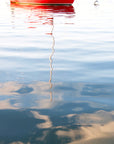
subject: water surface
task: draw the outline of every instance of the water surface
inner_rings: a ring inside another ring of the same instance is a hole
[[[3,144],[79,144],[114,144],[114,62],[114,18],[114,2],[111,0],[100,0],[96,6],[92,0],[82,1],[82,0],[74,2],[73,6],[37,6],[9,5],[8,2],[2,0],[0,7],[0,143]]]

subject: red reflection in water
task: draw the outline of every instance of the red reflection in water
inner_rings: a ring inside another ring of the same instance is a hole
[[[55,15],[64,16],[68,18],[70,18],[74,17],[75,11],[74,12],[74,7],[71,5],[23,5],[19,4],[11,3],[11,7],[13,10],[15,16],[15,11],[19,9],[22,12],[27,14],[27,18],[26,16],[25,21],[26,21],[32,25],[28,27],[31,28],[35,28],[37,27],[32,24],[37,24],[37,25],[39,24],[44,25],[48,24],[49,25],[53,25],[54,14]]]
[[[73,4],[74,0],[9,0],[12,2],[18,3],[31,4]]]
[[[38,10],[38,9],[42,10],[46,12],[61,13],[72,13],[70,14],[76,13],[74,11],[74,7],[71,5],[25,5],[13,3],[11,3],[11,7],[20,8],[28,9],[32,9],[36,10],[34,9]]]
[[[14,8],[20,8],[28,10],[31,10],[31,14],[34,10],[35,11],[35,15],[39,17],[40,17],[42,16],[38,14],[40,13],[38,12],[42,12],[46,14],[47,13],[48,14],[49,13],[64,14],[74,14],[75,12],[74,11],[74,7],[71,5],[23,5],[19,4],[11,3],[11,7]],[[38,13],[36,13],[37,11]]]

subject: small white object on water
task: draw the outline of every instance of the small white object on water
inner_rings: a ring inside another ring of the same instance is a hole
[[[94,3],[95,6],[98,6],[99,4],[98,0],[96,0]]]

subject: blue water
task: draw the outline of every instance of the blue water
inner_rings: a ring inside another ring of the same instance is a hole
[[[84,0],[77,1],[76,0],[72,6],[36,6],[10,5],[8,1],[4,1],[2,0],[0,4],[0,144],[103,144],[114,144],[114,4],[113,0],[100,0],[94,4],[95,1],[90,0],[82,1]]]

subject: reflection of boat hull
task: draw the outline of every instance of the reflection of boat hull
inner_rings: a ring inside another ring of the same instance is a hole
[[[53,21],[54,17],[58,17],[59,15],[59,13],[62,17],[66,18],[70,19],[68,18],[73,18],[75,13],[74,8],[72,5],[24,5],[15,3],[11,3],[12,16],[13,24],[15,23],[14,20],[15,20],[17,16],[16,15],[20,14],[20,10],[22,12],[22,16],[24,13],[25,19],[24,17],[24,21],[29,24],[29,27],[27,28],[37,28],[38,25],[53,25]],[[20,16],[19,15],[18,20],[19,22],[21,19],[21,16]],[[71,21],[67,22],[67,25],[69,22]],[[20,20],[19,21],[19,17],[20,17]],[[19,14],[18,12],[19,10]]]
[[[11,0],[9,1],[17,3],[30,4],[71,4],[75,1],[73,0]]]
[[[34,10],[36,11],[32,13],[35,13],[35,16],[38,11],[42,11],[48,13],[55,13],[70,14],[75,14],[74,7],[71,5],[22,5],[14,3],[11,3],[11,7],[14,8],[20,8],[24,9],[28,10],[26,9],[30,10]]]

